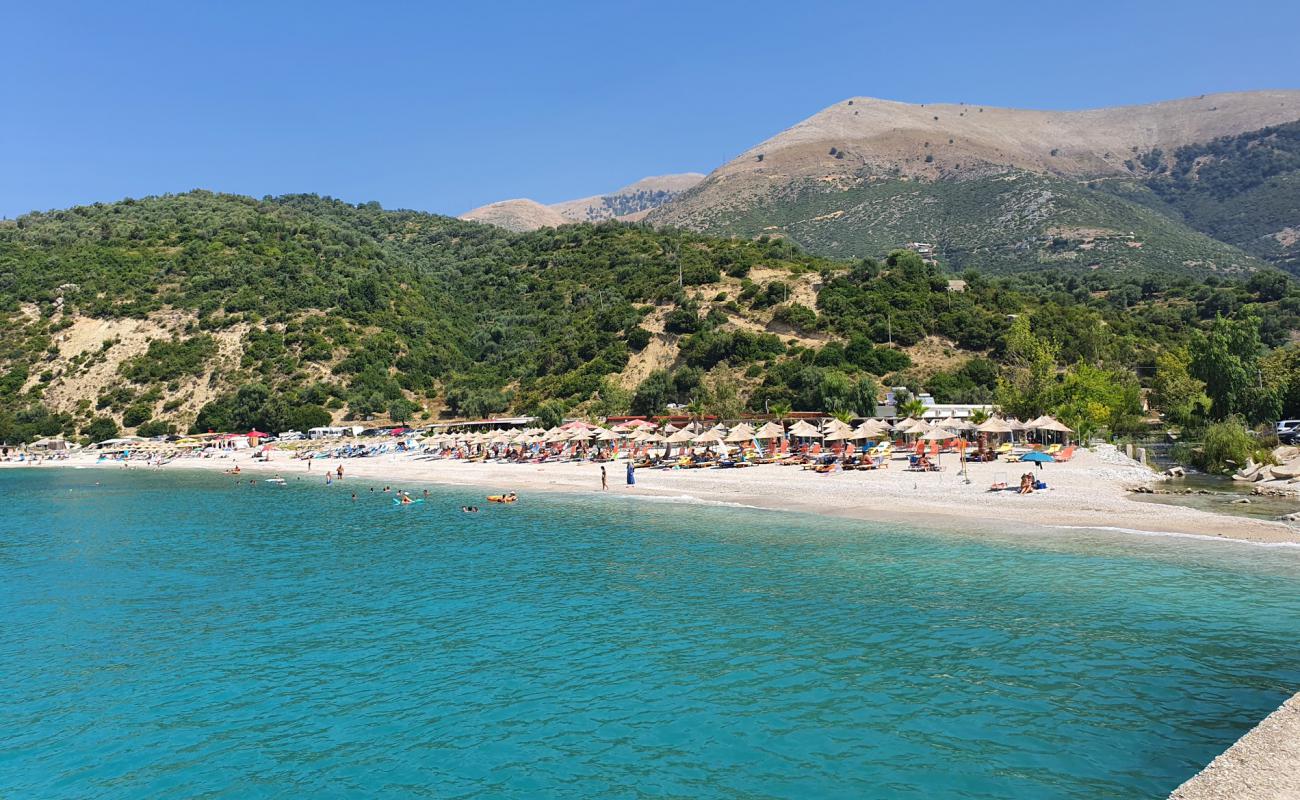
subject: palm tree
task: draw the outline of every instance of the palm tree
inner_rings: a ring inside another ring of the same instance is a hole
[[[769,403],[769,412],[776,417],[777,421],[782,422],[787,418],[792,411],[792,407],[789,403],[783,402]]]
[[[904,417],[921,418],[925,413],[928,407],[921,399],[912,397],[897,406],[897,412],[900,417]]]
[[[975,425],[980,425],[990,418],[989,412],[983,409],[975,409],[971,411],[970,422]]]
[[[846,424],[850,423],[856,416],[853,412],[845,410],[839,410],[831,412],[831,416],[835,419]]]

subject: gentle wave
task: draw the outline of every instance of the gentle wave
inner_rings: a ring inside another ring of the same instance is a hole
[[[1223,537],[1172,531],[1154,531],[1116,526],[1043,524],[1044,528],[1068,530],[1091,530],[1150,536],[1183,538],[1235,545],[1244,545],[1267,548],[1295,548],[1300,549],[1300,543],[1292,542],[1266,542],[1223,536]]]

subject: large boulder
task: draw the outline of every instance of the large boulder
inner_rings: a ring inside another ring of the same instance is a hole
[[[1287,480],[1300,477],[1300,457],[1294,457],[1291,459],[1268,468],[1274,478]]]

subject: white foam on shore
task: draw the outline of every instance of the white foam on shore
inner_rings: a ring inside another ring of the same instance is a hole
[[[1300,543],[1292,542],[1264,542],[1226,536],[1213,536],[1173,531],[1155,531],[1115,526],[1087,525],[1057,525],[1045,524],[1040,527],[1053,529],[1072,530],[1088,530],[1113,532],[1146,536],[1158,536],[1194,539],[1229,544],[1242,544],[1267,548],[1300,548]]]
[[[769,511],[773,509],[730,501],[714,500],[706,500],[693,495],[656,495],[642,494],[636,495],[625,494],[612,496],[617,498],[645,502],[653,502],[740,508]]]

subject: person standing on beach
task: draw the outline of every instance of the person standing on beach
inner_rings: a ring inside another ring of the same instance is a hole
[[[338,480],[343,480],[344,474],[344,469],[342,464],[339,464],[336,471]]]
[[[635,485],[635,466],[633,462],[629,461],[626,470],[626,479],[627,485],[631,486]]]
[[[312,461],[309,457],[308,462],[307,472],[311,472],[312,466]]]
[[[608,485],[607,472],[606,468],[603,464],[600,469],[601,475],[601,487],[602,491],[608,491]]]

